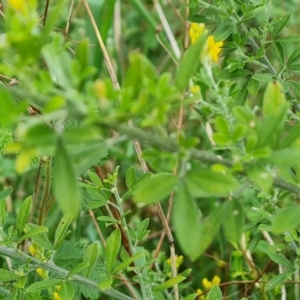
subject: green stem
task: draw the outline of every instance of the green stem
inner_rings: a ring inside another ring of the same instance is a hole
[[[45,181],[43,193],[41,201],[39,208],[38,223],[38,225],[42,225],[44,221],[45,214],[45,210],[47,203],[50,191],[51,181],[51,158],[46,158],[48,159],[44,160],[45,170]]]
[[[176,142],[173,139],[166,137],[161,138],[152,134],[149,134],[143,130],[136,128],[130,128],[124,125],[120,124],[106,123],[102,122],[98,122],[98,125],[111,128],[121,133],[125,134],[132,139],[136,139],[143,143],[157,146],[165,150],[172,152],[178,152],[180,149]],[[222,164],[229,167],[233,167],[234,163],[226,159],[220,159],[214,154],[208,151],[192,148],[185,150],[187,154],[192,158],[200,161],[207,164]],[[290,192],[297,195],[300,195],[300,188],[298,185],[287,182],[279,177],[273,177],[273,186]],[[239,172],[240,175],[246,176],[245,172]]]
[[[0,246],[0,255],[6,256],[17,260],[25,264],[29,263],[35,267],[39,267],[46,270],[50,271],[54,273],[63,279],[69,272],[69,271],[58,266],[53,263],[45,262],[41,261],[22,252],[18,250],[6,247],[7,246]],[[77,282],[89,287],[94,290],[112,297],[113,299],[128,300],[134,300],[133,298],[129,297],[124,294],[117,291],[112,288],[106,289],[107,290],[102,290],[98,287],[97,283],[89,279],[83,277],[79,275],[75,275],[70,278],[71,281]]]

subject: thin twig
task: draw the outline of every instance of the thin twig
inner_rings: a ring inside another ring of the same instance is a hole
[[[189,22],[187,21],[185,21],[185,29],[184,46],[184,50],[186,50],[188,48],[189,44],[189,33],[188,35],[189,27]],[[189,14],[189,0],[186,0],[186,6],[185,13],[186,19],[188,18]]]
[[[32,207],[29,218],[29,223],[32,222],[35,209],[36,209],[37,205],[38,194],[40,186],[40,182],[41,172],[42,165],[43,163],[41,158],[39,161],[39,163],[38,170],[36,178],[35,186],[34,191],[32,197]]]
[[[72,13],[74,5],[74,0],[71,0],[71,2],[69,12],[66,26],[65,33],[65,39],[64,39],[65,41],[65,43],[68,38],[68,34],[71,22],[72,17]]]
[[[49,0],[46,0],[46,3],[43,16],[43,24],[45,27],[45,24],[47,16],[49,4]]]
[[[158,1],[157,0],[153,0],[155,9],[156,9],[158,15],[163,27],[171,46],[177,59],[179,59],[181,55],[181,52],[179,48],[175,38],[170,27],[168,22],[162,9]]]
[[[248,294],[254,286],[259,280],[268,270],[273,263],[273,261],[270,261],[267,265],[261,272],[258,276],[250,285],[245,291],[244,293],[244,297],[247,297]]]

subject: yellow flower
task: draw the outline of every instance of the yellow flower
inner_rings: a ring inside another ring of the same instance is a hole
[[[205,278],[202,280],[202,286],[203,284],[204,288],[208,290],[211,289],[212,285],[213,284],[209,281],[207,280],[209,279]]]
[[[36,272],[41,278],[46,279],[47,279],[48,276],[47,271],[41,268],[37,268],[36,271]]]
[[[213,277],[212,284],[213,285],[219,285],[221,281],[220,277],[216,275]]]
[[[53,295],[53,299],[56,300],[62,300],[58,293],[56,292],[54,292]]]
[[[191,42],[192,45],[196,43],[196,42],[204,31],[205,29],[205,25],[201,23],[202,24],[195,23],[191,23],[189,30],[189,35]]]
[[[215,285],[219,285],[221,281],[220,277],[218,276],[214,276],[212,280],[213,281],[208,281],[207,277],[202,280],[202,284],[205,289],[205,290],[209,290]],[[202,300],[206,300],[208,298],[204,295],[200,295],[204,292],[200,289],[196,289],[198,290],[196,291],[199,296],[198,299]]]
[[[10,7],[16,11],[20,12],[23,15],[27,15],[29,11],[29,9],[31,10],[35,10],[37,5],[37,1],[35,0],[8,0]]]
[[[35,246],[33,245],[32,244],[29,248],[29,252],[32,256],[36,257],[38,252]]]
[[[26,1],[24,0],[9,0],[9,3],[11,7],[15,10],[20,12],[23,13],[26,11]]]
[[[224,44],[223,41],[215,43],[214,38],[211,34],[208,38],[207,43],[207,50],[209,54],[209,55],[213,62],[218,62],[219,56],[221,52],[221,48],[223,45]]]
[[[197,95],[195,94],[200,94],[200,92],[201,90],[199,85],[195,85],[191,87],[190,90],[192,94]]]
[[[199,295],[197,299],[201,300],[205,300],[206,298],[206,296],[201,294],[204,292],[200,289],[197,289],[196,293]]]
[[[211,61],[215,63],[219,61],[219,56],[221,52],[223,44],[224,44],[223,41],[217,42],[215,42],[214,37],[213,35],[210,35],[207,40],[204,49],[202,53],[202,58],[208,57]],[[204,31],[205,31],[205,25],[203,24],[192,23],[190,26],[189,33],[190,40],[192,45],[196,43],[196,42]]]
[[[178,269],[182,263],[184,258],[181,254],[178,258],[177,254],[176,257],[175,263],[176,269]],[[171,259],[167,259],[167,263],[170,267],[171,265]]]

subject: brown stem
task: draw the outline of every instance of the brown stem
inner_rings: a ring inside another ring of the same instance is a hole
[[[249,287],[245,290],[244,297],[247,297],[247,295],[253,287],[259,280],[267,271],[273,263],[273,261],[270,261],[268,264],[262,271],[255,280],[251,283]]]
[[[45,27],[45,24],[47,16],[49,4],[49,0],[46,0],[46,3],[43,16],[43,24]]]

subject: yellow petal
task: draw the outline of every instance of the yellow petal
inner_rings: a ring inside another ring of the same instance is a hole
[[[54,300],[62,300],[58,293],[56,292],[54,292],[53,295]]]
[[[221,281],[220,277],[216,275],[216,276],[213,277],[212,281],[212,285],[219,285]]]
[[[202,283],[206,290],[207,288],[207,290],[210,289],[211,289],[212,285],[212,283],[211,282],[206,279],[208,278],[204,278],[202,281]]]

